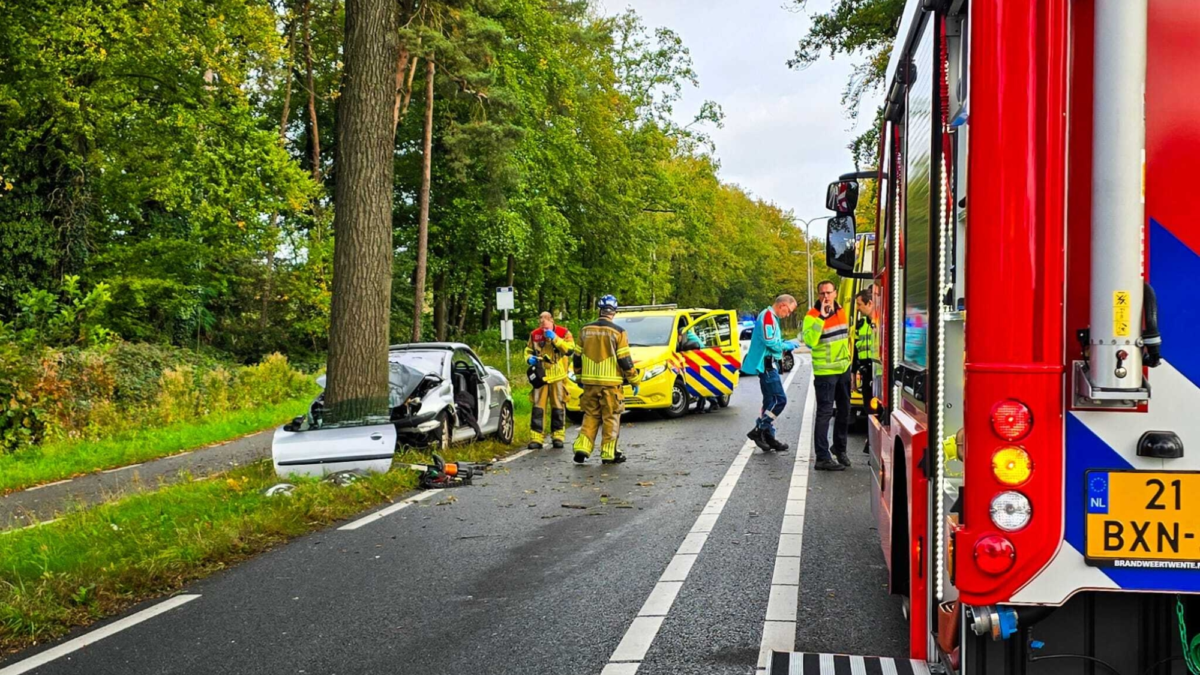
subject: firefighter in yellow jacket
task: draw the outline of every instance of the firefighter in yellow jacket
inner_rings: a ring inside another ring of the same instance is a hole
[[[634,366],[625,330],[612,321],[618,309],[616,297],[606,294],[598,303],[600,319],[583,327],[574,358],[575,372],[583,391],[579,401],[584,417],[580,432],[574,444],[574,461],[581,464],[586,462],[594,448],[597,431],[601,429],[601,457],[604,464],[624,463],[626,457],[617,450],[620,419],[624,406],[622,387],[626,383],[633,386],[635,394],[641,373]]]
[[[552,313],[544,312],[539,317],[539,327],[531,334],[525,350],[526,362],[532,366],[540,361],[545,372],[544,385],[533,389],[531,394],[532,402],[531,434],[530,449],[542,449],[545,440],[544,420],[548,402],[551,415],[551,429],[553,448],[564,448],[567,393],[565,383],[570,365],[569,359],[575,348],[573,337],[568,329],[556,326]]]

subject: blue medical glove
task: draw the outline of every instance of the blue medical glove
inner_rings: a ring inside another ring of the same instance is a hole
[[[635,384],[635,385],[632,386],[632,395],[637,396],[639,392],[639,386]]]
[[[553,341],[557,336],[553,329],[546,329],[544,332],[545,339],[549,341]]]
[[[791,352],[798,348],[799,344],[796,340],[789,340],[784,342],[783,347],[785,352]]]
[[[528,365],[533,365],[537,363],[538,359],[536,356],[530,356],[527,361]]]

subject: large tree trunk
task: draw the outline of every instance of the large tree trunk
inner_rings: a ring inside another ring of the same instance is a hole
[[[419,215],[416,272],[416,281],[414,291],[414,311],[412,341],[419,342],[421,338],[421,326],[424,303],[428,240],[428,226],[431,173],[435,64],[432,55],[427,61],[426,104],[424,127],[422,181],[419,196]],[[439,340],[443,339],[444,325],[439,330]]]
[[[463,295],[460,301],[458,319],[456,328],[458,337],[465,334],[465,327],[469,306],[469,296]]]
[[[398,43],[394,0],[347,0],[346,12],[344,84],[339,104],[338,135],[338,179],[336,183],[334,268],[327,381],[325,404],[334,419],[358,419],[368,414],[386,414],[388,397],[388,340],[392,261],[392,208],[394,139],[392,117],[395,52]]]
[[[308,93],[308,106],[310,133],[311,165],[311,174],[314,181],[320,183],[321,177],[319,128],[315,100],[314,73],[312,55],[312,37],[310,28],[311,10],[311,0],[306,0],[304,8],[303,21],[306,69],[306,78]],[[394,36],[388,44],[395,44]]]
[[[515,255],[509,254],[507,259],[506,282],[506,286],[513,287],[515,275]]]

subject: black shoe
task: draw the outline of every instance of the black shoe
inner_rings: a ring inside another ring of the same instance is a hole
[[[838,463],[847,468],[851,467],[851,461],[847,453],[844,452],[836,455],[836,459]]]
[[[581,451],[576,451],[574,454],[574,462],[578,464],[584,464],[588,460],[589,454]]]
[[[778,453],[788,452],[789,448],[789,444],[778,441],[773,435],[768,435],[764,434],[763,437],[765,442],[770,445],[773,450]]]
[[[561,440],[554,440],[552,443],[552,447],[555,449],[562,449],[564,446],[564,442]]]
[[[614,458],[610,460],[606,459],[602,459],[602,464],[608,465],[609,464],[617,464],[626,462],[627,458],[622,452],[618,451],[614,454]]]
[[[819,460],[815,463],[814,469],[818,471],[844,471],[846,467],[832,459],[825,459]]]
[[[531,441],[527,447],[528,449],[537,450],[543,449],[543,444],[535,441]]]
[[[865,444],[863,449],[863,453],[865,454],[869,454],[870,452],[870,448],[869,444]]]
[[[756,445],[758,447],[765,452],[769,452],[773,450],[764,437],[762,429],[755,427],[754,429],[747,433],[747,438],[753,441]]]

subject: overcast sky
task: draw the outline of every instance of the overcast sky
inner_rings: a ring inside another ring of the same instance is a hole
[[[853,63],[844,56],[835,61],[825,57],[805,70],[790,70],[785,63],[810,24],[809,15],[792,10],[793,4],[786,0],[598,0],[602,11],[611,15],[633,7],[649,28],[664,26],[678,33],[691,53],[700,87],[686,89],[682,101],[676,107],[676,116],[682,124],[691,121],[704,99],[716,100],[725,113],[724,128],[710,130],[721,166],[720,177],[804,219],[826,215],[824,195],[827,184],[854,166],[847,145],[857,134],[839,102]],[[831,0],[810,0],[808,13],[826,10]],[[871,120],[876,101],[864,103],[865,121]]]

